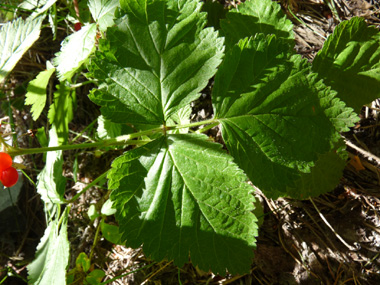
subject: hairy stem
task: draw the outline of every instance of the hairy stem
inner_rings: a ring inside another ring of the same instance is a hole
[[[136,138],[143,136],[147,136],[160,132],[165,134],[167,130],[171,130],[185,128],[189,128],[198,126],[212,124],[210,125],[214,126],[218,124],[217,118],[208,120],[181,125],[167,126],[163,126],[156,128],[144,131],[137,132],[132,134],[120,136],[112,139],[104,140],[98,142],[77,144],[54,146],[49,147],[33,148],[28,149],[12,147],[8,145],[2,140],[0,140],[0,143],[6,147],[8,153],[12,156],[34,154],[39,153],[43,153],[51,151],[66,150],[107,147],[129,145],[143,145],[149,142],[149,140],[137,140]]]
[[[198,126],[202,125],[215,124],[217,125],[219,123],[218,119],[208,119],[210,120],[201,121],[187,124],[181,125],[169,126],[166,128],[170,130],[174,129],[189,128]]]
[[[69,145],[64,145],[48,147],[34,148],[27,149],[21,148],[9,148],[7,152],[12,156],[32,154],[50,152],[48,151],[68,150],[89,148],[108,147],[112,146],[133,145],[142,145],[150,142],[146,140],[138,140],[134,139],[146,135],[150,135],[154,133],[163,131],[163,127],[153,129],[139,132],[127,135],[120,136],[115,138],[92,143],[75,144]]]

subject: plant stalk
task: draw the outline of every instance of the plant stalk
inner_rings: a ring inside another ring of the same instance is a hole
[[[189,128],[198,126],[202,125],[215,124],[219,123],[219,120],[214,118],[208,120],[191,123],[182,125],[167,126],[167,130],[179,129],[184,128]]]
[[[137,132],[132,134],[120,136],[112,139],[104,140],[98,142],[68,145],[53,146],[49,147],[33,148],[28,149],[22,148],[12,147],[6,144],[5,141],[0,138],[0,143],[6,147],[8,154],[12,156],[24,155],[42,153],[52,151],[81,149],[90,148],[110,147],[114,146],[133,145],[143,145],[151,141],[148,140],[136,140],[136,138],[143,136],[161,132],[164,133],[169,130],[194,127],[202,125],[212,124],[213,126],[220,122],[216,118],[208,120],[181,125],[167,126],[163,126],[156,128],[144,131]]]
[[[73,197],[70,200],[66,201],[65,202],[69,204],[74,202],[85,192],[90,188],[97,184],[100,181],[106,177],[108,173],[108,171],[106,171],[94,180],[83,189],[79,192]]]

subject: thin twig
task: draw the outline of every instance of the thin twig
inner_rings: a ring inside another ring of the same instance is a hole
[[[351,142],[346,139],[345,140],[346,145],[354,149],[366,158],[374,161],[379,167],[380,165],[380,158],[365,150],[357,146]]]
[[[171,261],[169,262],[165,265],[156,271],[148,277],[147,278],[144,282],[141,283],[141,285],[143,285],[147,283],[150,279],[161,271],[173,262]]]
[[[310,200],[313,205],[321,218],[325,223],[332,231],[337,238],[348,248],[353,251],[357,251],[359,249],[355,247],[348,244],[335,230],[330,224],[324,216],[319,210],[318,208],[312,199],[310,197]]]

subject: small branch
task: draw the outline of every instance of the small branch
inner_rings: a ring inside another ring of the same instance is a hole
[[[217,119],[212,119],[208,120],[197,122],[192,123],[188,124],[181,125],[167,126],[167,130],[179,129],[184,128],[189,128],[199,126],[201,125],[216,124],[216,125],[219,124],[219,120]]]
[[[142,145],[151,141],[143,140],[125,140],[117,141],[114,140],[110,141],[104,141],[92,143],[77,144],[71,145],[64,145],[51,147],[33,148],[28,149],[18,148],[13,149],[8,151],[9,155],[13,156],[24,155],[43,153],[51,151],[56,151],[63,150],[61,151],[69,150],[91,148],[106,147],[111,146],[134,145]]]
[[[95,249],[95,248],[98,242],[101,226],[101,221],[102,223],[103,219],[100,219],[99,223],[98,223],[95,235],[93,244],[90,252],[89,259],[91,262]]]
[[[352,148],[365,157],[365,158],[371,160],[369,161],[374,161],[379,167],[380,165],[380,158],[365,150],[357,146],[351,142],[346,139],[344,139],[345,142],[348,147]]]
[[[4,146],[7,152],[12,156],[24,155],[42,153],[61,150],[63,151],[68,150],[91,148],[111,147],[115,146],[138,145],[143,145],[151,141],[149,140],[136,140],[136,138],[140,138],[142,136],[147,136],[151,135],[155,133],[164,133],[168,130],[187,128],[211,124],[214,126],[220,122],[216,119],[207,120],[183,125],[166,126],[162,126],[152,129],[138,132],[127,135],[120,136],[112,139],[104,140],[98,142],[66,145],[54,146],[50,147],[32,148],[28,149],[12,147],[5,143],[5,142],[0,136],[0,144]]]
[[[74,8],[74,9],[76,13],[77,18],[79,19],[80,17],[80,13],[79,9],[78,0],[73,0]]]
[[[88,84],[96,83],[98,81],[93,80],[89,80],[89,81],[82,82],[74,84],[71,84],[70,87],[72,89],[78,88],[84,86]]]
[[[321,218],[325,223],[331,230],[334,234],[346,247],[352,251],[356,251],[360,248],[357,248],[348,244],[335,230],[330,224],[324,216],[319,210],[313,200],[310,197],[310,200],[316,210]]]
[[[209,124],[210,125],[203,127],[205,128],[202,128],[197,131],[198,133],[202,133],[208,131],[208,130],[213,128],[214,127],[218,126],[219,124],[219,122],[215,122],[217,123]]]
[[[146,135],[150,135],[154,133],[163,131],[163,127],[159,127],[154,129],[139,132],[127,135],[120,136],[115,138],[101,141],[92,143],[88,143],[68,145],[63,145],[50,147],[32,148],[28,149],[18,148],[13,148],[7,145],[7,152],[12,156],[32,154],[50,152],[48,151],[69,150],[91,148],[107,147],[129,145],[143,145],[149,142],[149,140],[138,140],[134,139]]]

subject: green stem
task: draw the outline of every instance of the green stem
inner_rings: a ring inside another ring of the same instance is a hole
[[[121,141],[113,140],[109,140],[105,141],[97,142],[93,143],[89,143],[69,145],[65,145],[50,147],[33,148],[29,149],[17,148],[8,151],[9,155],[13,156],[33,154],[39,153],[43,153],[51,151],[66,150],[80,149],[89,148],[106,147],[110,146],[133,145],[142,145],[147,143],[150,141],[142,140],[125,140]]]
[[[213,126],[219,123],[218,119],[211,119],[208,120],[181,125],[167,126],[163,126],[156,128],[127,135],[125,135],[110,139],[97,142],[80,144],[66,145],[54,146],[50,147],[32,148],[28,149],[12,147],[8,145],[0,138],[0,143],[4,145],[7,149],[7,151],[12,157],[20,155],[25,155],[32,154],[43,153],[51,151],[80,149],[91,148],[107,147],[129,145],[143,145],[151,141],[148,140],[135,140],[141,136],[150,135],[160,132],[165,133],[165,131],[169,130],[194,127],[202,125],[212,124]]]
[[[69,145],[63,145],[50,147],[32,148],[28,149],[18,148],[9,148],[8,151],[9,155],[13,156],[22,155],[41,153],[52,151],[65,150],[82,149],[87,148],[108,147],[112,146],[133,145],[142,145],[147,143],[150,141],[142,140],[136,140],[134,139],[146,135],[150,135],[157,132],[163,132],[163,127],[159,127],[154,129],[139,132],[127,135],[120,136],[115,138],[101,141],[93,143],[88,143]]]
[[[288,2],[288,10],[295,19],[297,20],[306,27],[311,30],[311,31],[319,36],[325,40],[327,39],[327,38],[319,33],[313,29],[303,21],[303,20],[296,16],[290,8],[289,1]]]
[[[90,81],[80,82],[82,83],[71,84],[70,87],[72,89],[78,88],[88,84],[95,83],[97,82],[93,80],[88,80]]]
[[[94,242],[90,252],[89,259],[91,263],[92,256],[93,258],[94,251],[98,241],[99,237],[100,230],[101,228],[101,224],[103,220],[102,218],[97,226],[96,233],[95,232]]]
[[[90,188],[97,184],[97,183],[103,179],[107,176],[108,171],[106,171],[94,180],[83,189],[79,192],[72,198],[68,201],[64,201],[67,203],[72,203],[76,201],[80,196]]]
[[[191,123],[183,125],[168,126],[167,129],[169,130],[174,129],[189,128],[198,126],[203,125],[212,124],[216,124],[216,126],[219,122],[219,120],[214,118],[212,119],[211,119],[203,121]]]
[[[201,133],[208,131],[210,129],[211,129],[216,126],[219,125],[219,122],[215,122],[217,123],[210,124],[207,126],[198,130],[198,131],[196,132]]]
[[[78,136],[74,137],[75,138],[71,140],[70,144],[74,143],[77,139],[83,135],[83,133],[93,126],[98,120],[99,119],[96,119],[93,121],[78,134],[76,135]]]
[[[13,116],[12,110],[11,103],[9,96],[7,96],[8,102],[8,109],[9,123],[11,127],[11,130],[13,134],[13,143],[17,148],[17,136],[15,132],[15,126]]]

